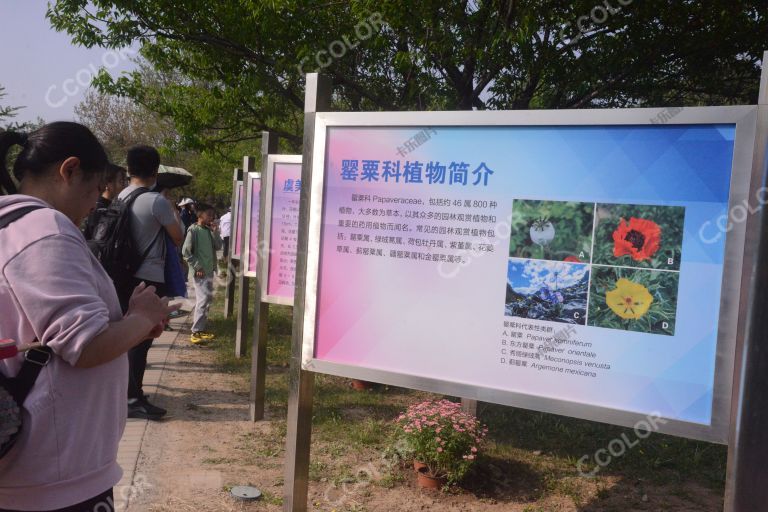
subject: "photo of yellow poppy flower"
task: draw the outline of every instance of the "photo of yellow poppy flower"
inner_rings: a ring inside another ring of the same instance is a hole
[[[593,265],[590,289],[588,325],[592,326],[667,335],[674,335],[678,293],[679,273],[672,271],[654,271]]]

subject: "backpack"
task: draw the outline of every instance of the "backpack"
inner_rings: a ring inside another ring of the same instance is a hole
[[[49,347],[38,347],[28,350],[25,354],[25,360],[17,376],[13,378],[5,377],[0,373],[0,458],[4,457],[15,444],[21,431],[22,423],[22,405],[34,385],[41,370],[50,360],[52,352]],[[19,209],[0,218],[0,230],[32,211],[43,208],[42,206],[27,206]],[[11,357],[16,354],[7,354]]]
[[[118,289],[120,285],[128,282],[138,270],[162,231],[162,227],[144,252],[140,254],[139,249],[132,235],[130,209],[137,198],[144,193],[149,192],[148,188],[140,187],[123,199],[116,199],[102,212],[96,225],[93,230],[93,237],[86,242],[96,258],[102,265]]]

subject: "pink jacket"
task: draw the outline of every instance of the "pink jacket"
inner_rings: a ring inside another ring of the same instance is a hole
[[[122,472],[116,461],[117,449],[125,425],[128,367],[126,355],[98,367],[87,369],[74,367],[84,347],[112,322],[122,318],[120,306],[111,280],[90,252],[78,228],[66,217],[39,199],[21,195],[0,197],[0,217],[20,207],[37,204],[48,208],[34,211],[0,231],[0,339],[7,338],[27,343],[37,339],[53,349],[54,355],[48,366],[44,368],[24,405],[23,428],[17,444],[0,462],[0,508],[43,511],[66,507],[89,499],[114,486],[121,478]],[[13,359],[0,361],[0,371],[7,376],[16,376],[24,356]]]

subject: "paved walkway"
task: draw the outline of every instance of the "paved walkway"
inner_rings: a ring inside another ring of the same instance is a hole
[[[128,419],[124,433],[119,446],[117,460],[124,472],[123,477],[114,490],[116,511],[124,511],[128,506],[132,492],[140,492],[143,483],[137,475],[136,471],[143,438],[147,427],[148,420],[136,419]],[[180,331],[191,321],[191,315],[186,315],[170,321],[174,331],[167,331],[157,338],[149,352],[147,367],[144,380],[144,390],[151,398],[155,396],[162,377],[163,370],[170,350],[179,336],[187,336]],[[184,311],[190,311],[194,304],[194,299],[185,299],[182,303]]]
[[[115,509],[120,512],[125,511],[130,504],[130,496],[143,492],[143,486],[147,484],[137,472],[137,468],[142,444],[149,420],[133,419],[128,419],[118,450],[117,460],[123,471],[123,477],[114,489]],[[195,303],[194,286],[188,284],[187,291],[187,298],[170,301],[174,304],[180,302],[183,310],[191,313],[172,320],[170,324],[175,331],[167,331],[154,341],[153,345],[148,354],[148,362],[143,385],[145,393],[152,399],[156,394],[159,386],[170,349],[177,341],[179,337],[186,337],[182,330],[187,334],[192,321],[192,313]],[[225,280],[218,274],[215,280],[215,290],[226,285]],[[222,257],[220,251],[217,256]]]

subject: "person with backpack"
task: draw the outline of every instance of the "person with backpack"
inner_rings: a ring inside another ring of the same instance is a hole
[[[36,347],[0,360],[0,390],[11,391],[21,411],[19,430],[0,445],[0,512],[29,511],[114,511],[112,489],[123,476],[116,457],[126,420],[127,352],[145,338],[159,335],[172,309],[143,283],[132,291],[127,312],[123,314],[111,279],[89,249],[78,226],[91,211],[103,189],[103,174],[108,158],[97,138],[85,126],[67,121],[48,124],[27,135],[11,131],[0,132],[0,195],[0,212],[0,339],[13,340],[20,347]],[[13,164],[13,174],[19,183],[18,188],[5,167],[9,151],[16,146],[20,151]]]
[[[115,164],[109,163],[107,166],[104,177],[105,185],[104,191],[98,199],[95,210],[90,213],[83,226],[83,234],[88,241],[93,238],[95,228],[99,223],[100,218],[114,200],[127,185],[127,172],[125,168]]]
[[[182,254],[189,266],[195,289],[195,307],[190,341],[194,344],[204,343],[213,339],[214,335],[206,331],[207,319],[208,312],[213,301],[213,282],[215,269],[217,264],[216,251],[221,249],[222,243],[214,223],[216,214],[212,206],[200,203],[197,209],[198,214],[197,222],[188,229],[182,250]]]
[[[129,308],[130,291],[141,281],[153,286],[160,297],[167,296],[165,279],[166,233],[177,247],[182,246],[183,234],[173,205],[160,194],[150,190],[155,186],[160,163],[160,156],[155,148],[148,146],[136,146],[129,149],[127,155],[127,165],[131,183],[117,197],[126,206],[131,238],[136,254],[140,255],[137,268],[131,275],[113,276],[124,312]],[[147,356],[153,342],[153,338],[147,338],[144,342],[132,349],[129,357],[128,418],[159,420],[166,414],[166,410],[150,403],[143,391],[143,380],[146,367]]]

